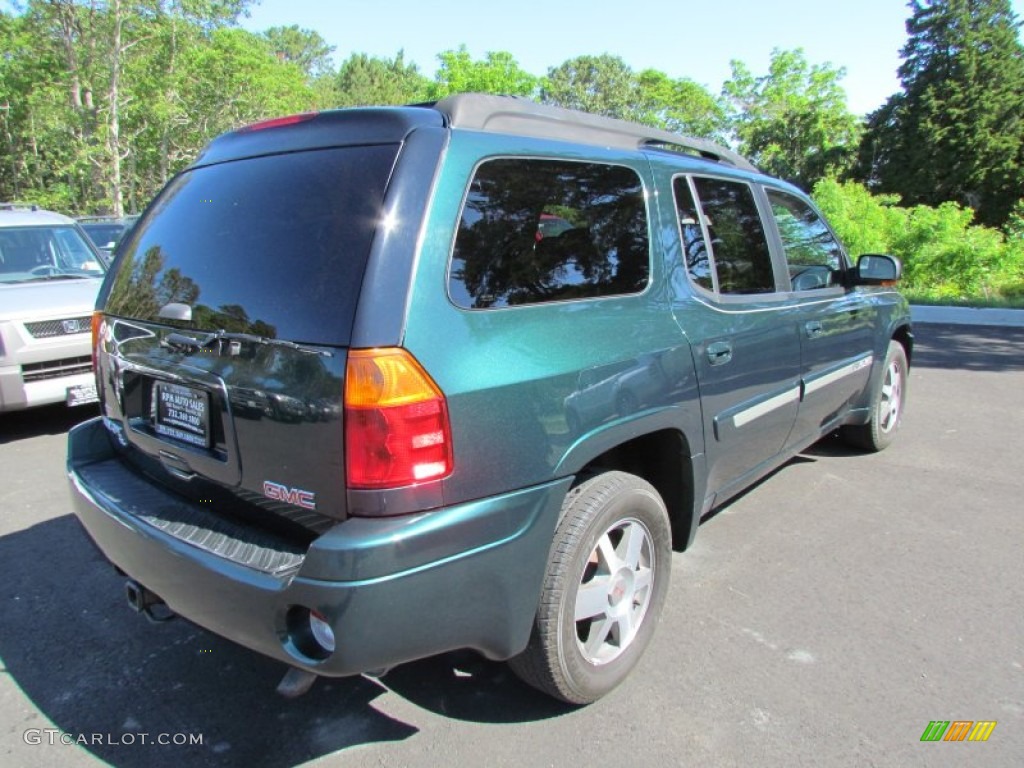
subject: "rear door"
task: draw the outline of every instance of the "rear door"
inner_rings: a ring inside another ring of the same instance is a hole
[[[675,315],[692,346],[701,396],[705,433],[709,492],[725,495],[742,484],[782,450],[796,416],[799,401],[800,346],[787,297],[769,246],[763,214],[754,185],[742,180],[693,175],[675,177],[672,186],[683,254],[677,279],[689,283],[676,289]]]

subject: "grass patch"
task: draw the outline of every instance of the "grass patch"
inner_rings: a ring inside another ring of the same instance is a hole
[[[979,308],[1024,309],[1024,295],[982,295],[976,296],[950,295],[949,291],[921,289],[901,289],[901,293],[913,304],[932,306],[946,306]]]

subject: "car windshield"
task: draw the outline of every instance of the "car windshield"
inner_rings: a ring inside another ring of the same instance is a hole
[[[10,283],[56,279],[66,279],[100,277],[106,272],[105,267],[99,256],[74,226],[25,226],[0,228],[0,283]]]

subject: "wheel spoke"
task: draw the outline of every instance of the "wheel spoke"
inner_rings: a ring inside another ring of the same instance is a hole
[[[606,613],[609,605],[608,597],[610,586],[610,577],[601,575],[596,577],[590,581],[580,586],[576,596],[574,617],[576,621],[602,616]]]
[[[648,567],[641,567],[635,573],[633,589],[634,604],[638,595],[642,596],[643,591],[649,587],[652,583],[653,571]],[[639,602],[643,602],[642,598]]]
[[[599,658],[603,647],[608,640],[609,636],[616,624],[614,620],[606,616],[601,619],[593,621],[590,626],[589,633],[584,643],[584,649],[587,655],[592,659]]]
[[[631,608],[616,617],[616,637],[618,648],[625,648],[632,639],[636,629],[634,621],[636,612]]]
[[[603,573],[613,573],[619,569],[622,565],[621,559],[615,549],[607,532],[599,541],[595,550],[599,558],[599,565]]]
[[[646,538],[644,531],[637,525],[632,523],[624,530],[623,540],[620,544],[620,550],[624,550],[623,560],[630,569],[635,571],[640,566],[640,560]]]

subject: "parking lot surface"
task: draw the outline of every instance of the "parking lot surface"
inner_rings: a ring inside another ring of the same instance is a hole
[[[399,667],[379,681],[361,678],[318,682],[307,696],[289,701],[274,695],[283,667],[180,621],[155,626],[128,611],[119,578],[90,544],[70,511],[63,465],[66,430],[95,410],[51,408],[0,417],[0,764],[26,766],[302,765],[379,766],[1020,766],[1024,757],[1024,527],[1020,491],[1024,478],[1024,329],[918,324],[908,409],[898,442],[882,454],[862,455],[831,439],[822,442],[704,521],[691,551],[676,556],[666,612],[648,654],[623,686],[589,708],[559,706],[518,682],[504,667],[461,652]],[[996,721],[986,742],[920,741],[932,721]]]

